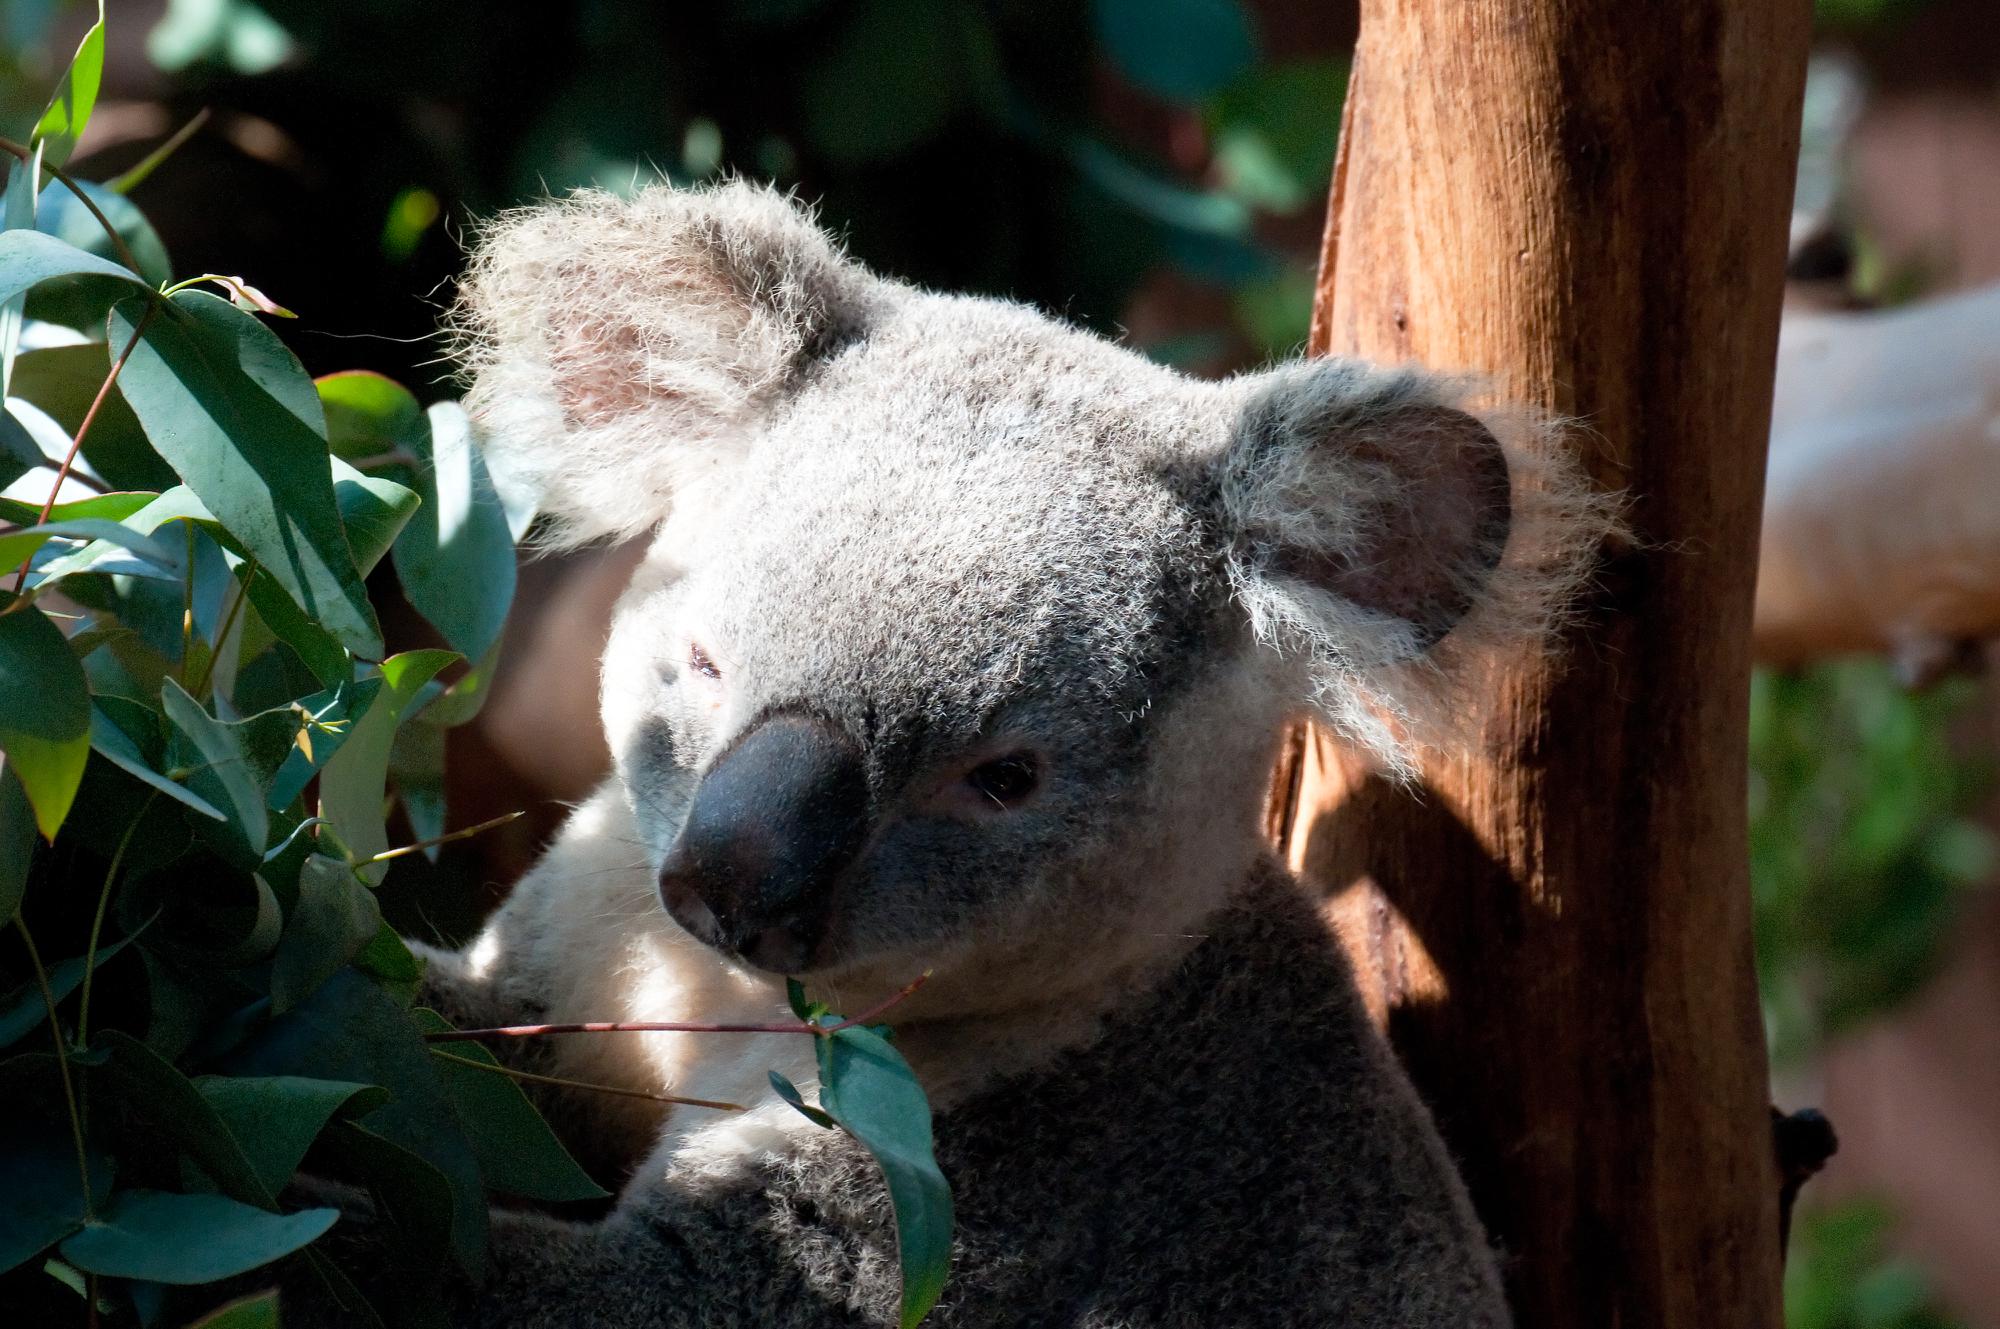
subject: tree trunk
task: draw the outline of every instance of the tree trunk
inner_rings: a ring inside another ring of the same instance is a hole
[[[1605,566],[1603,592],[1564,658],[1504,661],[1492,721],[1470,755],[1428,760],[1415,794],[1389,789],[1317,733],[1302,740],[1291,776],[1289,853],[1326,891],[1369,998],[1442,1125],[1505,1259],[1518,1321],[1535,1329],[1767,1329],[1780,1323],[1778,1221],[1763,1043],[1752,963],[1746,847],[1746,721],[1753,581],[1785,246],[1809,28],[1807,0],[1365,0],[1317,295],[1314,350],[1484,373],[1502,395],[1581,420],[1571,442],[1602,487],[1627,491],[1638,545]]]

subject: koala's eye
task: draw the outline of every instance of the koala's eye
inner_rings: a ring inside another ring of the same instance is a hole
[[[1020,751],[984,763],[971,770],[964,778],[967,785],[985,800],[1003,808],[1011,808],[1029,797],[1039,786],[1041,775],[1039,758],[1032,752]]]
[[[710,680],[721,680],[721,671],[699,644],[690,644],[689,666],[693,671]]]

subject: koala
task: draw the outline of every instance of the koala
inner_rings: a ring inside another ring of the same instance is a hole
[[[864,270],[785,195],[736,181],[706,188],[579,193],[500,217],[477,244],[454,321],[472,411],[497,474],[536,491],[561,543],[647,536],[650,548],[615,612],[600,693],[615,769],[468,947],[430,954],[427,1000],[460,1023],[787,1019],[786,976],[848,1011],[932,974],[892,1015],[898,1045],[934,1103],[937,1157],[956,1194],[952,1275],[931,1324],[1109,1329],[1276,1325],[1451,1329],[1509,1324],[1495,1259],[1431,1119],[1366,1015],[1341,950],[1263,832],[1270,773],[1286,722],[1313,712],[1393,771],[1460,728],[1488,653],[1543,642],[1575,596],[1608,519],[1534,421],[1472,412],[1457,382],[1326,359],[1200,382],[1014,302],[922,291]],[[899,1283],[892,1212],[867,1153],[774,1098],[767,1071],[814,1083],[809,1038],[661,1033],[548,1039],[504,1051],[561,1078],[752,1105],[740,1114],[587,1093],[547,1101],[578,1153],[625,1180],[614,1208],[596,1223],[497,1211],[490,1277],[450,1292],[463,1325],[818,1329],[896,1324]]]

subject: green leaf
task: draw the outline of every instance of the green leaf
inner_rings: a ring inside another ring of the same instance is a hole
[[[57,522],[0,533],[0,566],[12,568],[29,558],[51,539],[100,541],[118,545],[171,573],[179,571],[183,562],[182,552],[118,522],[100,518],[84,518],[79,520]]]
[[[244,1273],[296,1251],[325,1233],[340,1216],[334,1208],[318,1208],[277,1215],[218,1195],[136,1190],[115,1193],[102,1216],[60,1244],[62,1256],[78,1267],[97,1274],[173,1284],[206,1283]]]
[[[372,942],[383,921],[379,907],[371,891],[361,884],[348,864],[320,853],[309,856],[300,871],[297,899],[274,958],[271,979],[272,1010],[278,1014],[290,1009],[363,951]]]
[[[421,506],[417,492],[386,477],[362,474],[337,457],[330,459],[336,502],[356,564],[364,578],[393,546],[402,531]]]
[[[87,31],[56,89],[47,108],[32,130],[32,138],[42,144],[48,163],[59,167],[67,162],[92,113],[102,80],[105,45],[104,8],[100,0],[97,22]]]
[[[0,230],[33,229],[42,151],[38,145],[27,162],[14,160],[9,163],[4,195],[0,195]],[[0,401],[14,394],[13,378],[24,317],[25,294],[0,302]]]
[[[1135,84],[1174,101],[1195,101],[1216,92],[1257,62],[1259,48],[1247,14],[1237,0],[1094,0],[1093,10],[1099,37],[1110,57]]]
[[[139,292],[150,298],[158,297],[153,288],[120,264],[102,259],[39,231],[9,230],[0,233],[0,305],[48,281],[63,278],[76,278],[91,290]]]
[[[488,1210],[475,1155],[416,1026],[399,1003],[352,967],[337,972],[293,1009],[277,1017],[220,1060],[219,1070],[238,1075],[299,1075],[381,1085],[392,1097],[368,1116],[368,1130],[424,1160],[443,1174],[450,1188],[451,1247],[460,1264],[476,1275],[483,1267]]]
[[[0,488],[4,488],[29,471],[43,466],[47,458],[31,433],[10,413],[0,409]],[[4,321],[0,322],[0,335],[4,335]],[[4,318],[4,311],[0,311],[0,320]],[[30,516],[29,521],[37,520],[36,516]]]
[[[108,374],[112,348],[101,341],[32,349],[19,354],[12,392],[42,409],[73,439]],[[161,490],[177,483],[177,476],[152,447],[115,383],[102,403],[83,444],[83,454],[98,475],[121,490]],[[69,513],[65,504],[51,518],[60,519],[74,515],[105,515],[118,519],[128,513]],[[109,495],[81,501],[96,503]],[[17,522],[23,518],[4,513]]]
[[[257,1168],[219,1112],[194,1082],[141,1041],[112,1028],[95,1035],[94,1044],[104,1055],[102,1063],[88,1070],[93,1091],[114,1099],[135,1122],[143,1124],[155,1140],[184,1154],[221,1192],[242,1203],[276,1211],[278,1192],[266,1185]]]
[[[170,258],[157,232],[133,202],[103,185],[79,180],[76,185],[117,234],[137,265],[137,275],[151,287],[157,287],[171,278]],[[84,332],[94,338],[102,335],[106,312],[118,295],[113,289],[92,280],[62,278],[42,285],[27,298],[26,317],[52,322]],[[35,229],[123,268],[125,256],[112,241],[95,214],[67,186],[53,182],[44,188],[38,205]]]
[[[1345,95],[1347,69],[1344,60],[1316,60],[1255,69],[1220,93],[1204,110],[1217,168],[1225,188],[1250,204],[1287,214],[1325,198],[1337,146],[1340,107]]]
[[[381,663],[384,688],[363,718],[355,724],[348,740],[320,772],[320,815],[330,820],[338,836],[360,862],[389,849],[384,820],[388,769],[397,728],[413,708],[424,685],[440,671],[460,658],[454,652],[430,650],[401,653]],[[362,869],[364,880],[379,884],[385,865],[378,864]]]
[[[47,1003],[38,981],[30,979],[8,993],[0,996],[0,1048],[13,1044],[40,1026],[47,1019]],[[82,955],[61,961],[49,970],[49,995],[58,1005],[80,985],[86,966]],[[129,936],[98,948],[95,964],[100,967],[124,948],[133,937]]]
[[[71,1140],[51,1125],[10,1121],[0,1127],[0,1191],[7,1199],[0,1207],[0,1274],[25,1263],[80,1227],[88,1208]],[[109,1190],[112,1170],[109,1160],[94,1152],[86,1154],[94,1200],[101,1200]]]
[[[896,157],[934,138],[965,103],[968,86],[957,57],[959,34],[955,6],[940,0],[865,0],[856,7],[828,50],[809,66],[803,92],[807,134],[815,149],[839,164],[850,166]]]
[[[894,1210],[903,1280],[902,1329],[912,1329],[937,1301],[949,1270],[953,1226],[953,1205],[950,1189],[934,1158],[930,1106],[908,1064],[879,1031],[856,1026],[816,1039],[822,1109],[867,1148],[883,1172]]]
[[[788,1078],[775,1070],[768,1072],[770,1084],[780,1098],[810,1120],[823,1128],[835,1128],[839,1124],[822,1109],[806,1103],[800,1091]]]
[[[85,673],[56,626],[41,610],[15,602],[12,596],[0,596],[0,753],[24,789],[43,836],[52,842],[69,809],[82,778],[89,750],[90,707]]]
[[[325,375],[314,382],[325,412],[328,443],[334,455],[350,462],[399,451],[409,453],[413,459],[421,455],[419,448],[428,444],[429,430],[422,406],[408,390],[386,376],[371,371],[357,370]]]
[[[356,967],[375,977],[394,998],[405,1005],[414,1000],[425,972],[425,962],[411,950],[394,928],[385,921],[378,930],[375,937],[354,960]]]
[[[471,1142],[487,1186],[520,1198],[556,1203],[606,1198],[607,1193],[576,1163],[514,1080],[496,1071],[480,1070],[452,1057],[494,1066],[498,1064],[489,1052],[475,1043],[458,1043],[446,1050],[432,1049],[438,1073]],[[411,1014],[424,1032],[442,1032],[453,1027],[434,1011],[419,1008]]]
[[[0,921],[12,919],[24,895],[33,857],[36,832],[33,810],[19,781],[4,769],[0,769]]]
[[[422,1156],[351,1120],[334,1121],[321,1139],[314,1165],[324,1160],[340,1178],[364,1184],[394,1231],[389,1256],[403,1269],[420,1270],[433,1281],[452,1255],[455,1191],[444,1173]]]
[[[352,1082],[293,1076],[209,1076],[198,1077],[193,1083],[227,1127],[266,1190],[275,1196],[291,1182],[309,1147],[336,1115],[360,1117],[387,1102],[386,1089]]]
[[[148,507],[162,496],[152,492],[111,492],[84,499],[58,504],[50,511],[50,521],[66,521],[87,518],[101,518],[120,522]],[[8,499],[0,499],[0,519],[30,525],[40,519],[40,508]],[[24,361],[40,352],[30,352]]]
[[[282,760],[290,738],[279,739],[278,725],[288,723],[282,713],[268,712],[244,722],[226,723],[213,717],[171,678],[163,681],[161,705],[180,752],[170,751],[170,760],[189,771],[187,785],[212,805],[229,810],[228,822],[254,861],[261,861],[270,836],[264,785]]]
[[[267,795],[267,805],[275,812],[291,805],[315,774],[322,769],[351,737],[356,725],[372,706],[384,683],[378,678],[346,681],[335,688],[298,699],[297,708],[302,713],[303,731],[285,761]]]
[[[188,1329],[280,1329],[278,1291],[273,1289],[235,1300],[193,1322]]]
[[[447,644],[470,659],[480,659],[498,642],[516,586],[514,543],[502,505],[480,453],[473,447],[469,420],[454,402],[431,407],[428,428],[413,432],[412,440],[398,444],[415,452],[420,462],[413,481],[424,505],[394,547],[394,564],[405,594],[413,608],[441,632]]]
[[[161,772],[165,763],[165,743],[159,731],[158,717],[149,707],[124,697],[100,696],[94,699],[90,730],[92,749],[122,770],[202,814],[219,821],[227,819],[225,813],[199,795]]]
[[[152,318],[121,379],[127,399],[160,453],[249,555],[293,596],[302,609],[356,654],[372,659],[381,653],[381,636],[337,508],[318,397],[297,361],[266,326],[218,297],[192,290],[176,293],[168,309]],[[112,340],[121,345],[130,337],[139,311],[132,301],[115,306],[111,318]]]

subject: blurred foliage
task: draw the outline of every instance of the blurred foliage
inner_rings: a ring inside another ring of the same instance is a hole
[[[1829,662],[1799,674],[1761,673],[1753,682],[1751,718],[1751,855],[1759,969],[1773,1059],[1782,1069],[1809,1057],[1830,1037],[1906,999],[1936,966],[1968,890],[1989,878],[1997,858],[1992,835],[1971,818],[1990,782],[1987,761],[1955,751],[1948,737],[1950,722],[1974,700],[1974,686],[1960,679],[1921,695],[1901,687],[1880,661]]]
[[[1814,0],[1815,19],[1824,29],[1860,29],[1899,21],[1908,17],[1925,6],[1928,0]]]
[[[12,583],[0,592],[0,1297],[10,1323],[184,1323],[247,1279],[319,1288],[345,1324],[384,1326],[441,1324],[447,1284],[484,1273],[491,1195],[561,1207],[611,1198],[568,1154],[515,1081],[483,1048],[432,1045],[451,1026],[418,1002],[424,963],[385,916],[380,890],[394,871],[488,825],[446,834],[445,732],[475,718],[489,690],[516,584],[515,546],[533,512],[500,496],[456,402],[424,406],[398,382],[366,370],[311,377],[263,319],[296,317],[242,278],[205,272],[178,282],[152,225],[115,185],[39,177],[67,156],[89,119],[105,64],[102,10],[43,109],[0,145],[8,166],[0,203],[0,487],[0,561]],[[904,1267],[904,1329],[922,1320],[943,1287],[952,1235],[951,1193],[931,1154],[931,1112],[914,1076],[877,1027],[851,1026],[797,992],[801,1036],[818,1032],[820,1106],[798,1108],[854,1134],[884,1168]],[[378,563],[445,649],[389,650],[367,579]],[[368,1192],[376,1220],[333,1252],[319,1238],[360,1220],[292,1193],[300,1170]],[[221,1308],[207,1323],[241,1329],[275,1323],[268,1296]]]
[[[1893,1217],[1876,1201],[1859,1199],[1801,1213],[1794,1232],[1785,1275],[1786,1329],[1957,1329],[1960,1323],[1937,1300],[1923,1271],[1911,1262],[1892,1254],[1887,1247]]]
[[[771,178],[813,200],[861,258],[921,284],[1015,296],[1113,332],[1142,284],[1162,273],[1225,289],[1260,288],[1253,313],[1221,328],[1219,368],[1291,349],[1304,337],[1307,300],[1271,301],[1307,258],[1273,241],[1268,222],[1317,209],[1329,177],[1344,85],[1344,52],[1273,62],[1253,14],[1238,0],[744,0],[689,7],[592,0],[505,16],[474,0],[408,5],[395,0],[173,0],[146,47],[165,72],[174,122],[213,106],[219,120],[189,151],[180,179],[151,181],[135,195],[192,265],[253,267],[325,326],[423,340],[433,329],[436,308],[411,296],[437,288],[458,264],[457,230],[472,217],[585,183],[623,191],[658,175],[685,182],[729,172]],[[258,216],[215,216],[214,192],[252,186],[271,202]],[[416,380],[434,347],[384,348],[383,369]],[[291,339],[314,372],[341,367],[323,338]],[[248,162],[224,149],[248,135],[263,144]]]

